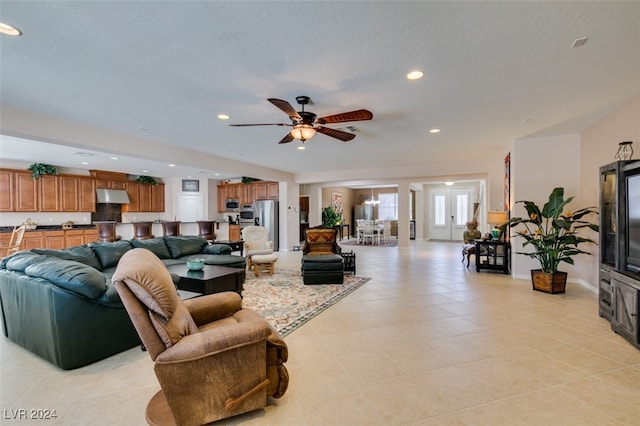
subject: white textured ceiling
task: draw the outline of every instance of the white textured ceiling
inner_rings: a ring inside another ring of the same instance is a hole
[[[407,166],[444,160],[450,161],[493,156],[503,157],[513,140],[527,136],[579,132],[640,90],[640,2],[519,2],[209,1],[1,1],[0,21],[20,27],[24,34],[20,37],[0,36],[0,99],[4,110],[0,122],[3,134],[14,134],[4,112],[9,110],[67,121],[70,141],[76,125],[150,142],[190,149],[196,154],[175,159],[169,150],[157,149],[149,163],[135,159],[140,153],[118,146],[118,167],[108,158],[113,146],[71,143],[73,149],[50,150],[48,143],[35,149],[22,140],[2,137],[1,159],[38,161],[79,168],[81,159],[69,153],[84,150],[106,153],[92,157],[88,168],[111,168],[139,175],[144,167],[157,176],[224,173],[234,175],[232,167],[225,169],[212,160],[218,156],[297,174],[334,170],[337,177],[346,170]],[[265,100],[272,97],[288,100],[294,107],[296,95],[309,95],[314,103],[305,108],[321,116],[362,108],[373,111],[373,121],[349,123],[357,128],[357,138],[347,144],[319,133],[306,143],[306,152],[295,149],[301,142],[277,145],[288,129],[283,127],[229,127],[228,123],[259,123],[290,122],[286,115]],[[407,71],[420,68],[427,75],[417,82],[404,79]],[[589,37],[584,47],[571,48],[574,39]],[[220,112],[232,116],[226,123],[215,118]],[[427,133],[433,126],[443,130],[438,136]],[[166,169],[166,162],[178,162],[176,169]],[[34,134],[38,134],[38,120],[33,120]],[[209,169],[201,164],[211,157]]]

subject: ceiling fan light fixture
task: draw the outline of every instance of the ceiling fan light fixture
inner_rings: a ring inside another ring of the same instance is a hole
[[[412,80],[416,80],[421,78],[424,76],[424,72],[417,70],[416,70],[409,72],[407,75],[407,79]]]
[[[307,124],[297,124],[293,126],[293,127],[290,133],[293,138],[301,140],[303,142],[311,138],[315,135],[316,131],[311,125]]]

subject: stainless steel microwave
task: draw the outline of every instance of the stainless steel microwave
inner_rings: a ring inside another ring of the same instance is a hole
[[[225,201],[225,211],[239,211],[240,207],[240,201],[237,199],[228,199],[226,200]]]

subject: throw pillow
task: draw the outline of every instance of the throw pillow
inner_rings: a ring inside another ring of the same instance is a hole
[[[117,265],[120,259],[125,253],[133,248],[129,241],[117,241],[115,242],[94,242],[89,244],[89,247],[94,251],[102,266],[102,269],[106,269]]]
[[[130,242],[134,248],[146,248],[152,252],[161,259],[167,259],[171,258],[171,254],[165,242],[164,238],[160,237],[156,238],[142,240],[130,240]]]

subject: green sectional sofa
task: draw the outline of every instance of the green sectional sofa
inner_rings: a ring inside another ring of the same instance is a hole
[[[111,282],[111,278],[119,260],[125,252],[138,247],[149,249],[167,265],[182,263],[193,257],[203,258],[207,264],[220,265],[245,269],[246,263],[244,257],[231,254],[231,247],[223,244],[208,244],[204,238],[193,236],[177,236],[156,238],[145,240],[126,240],[109,243],[94,243],[62,250],[36,249],[19,252],[0,260],[0,310],[4,335],[19,345],[65,370],[81,367],[140,344],[139,338]]]

